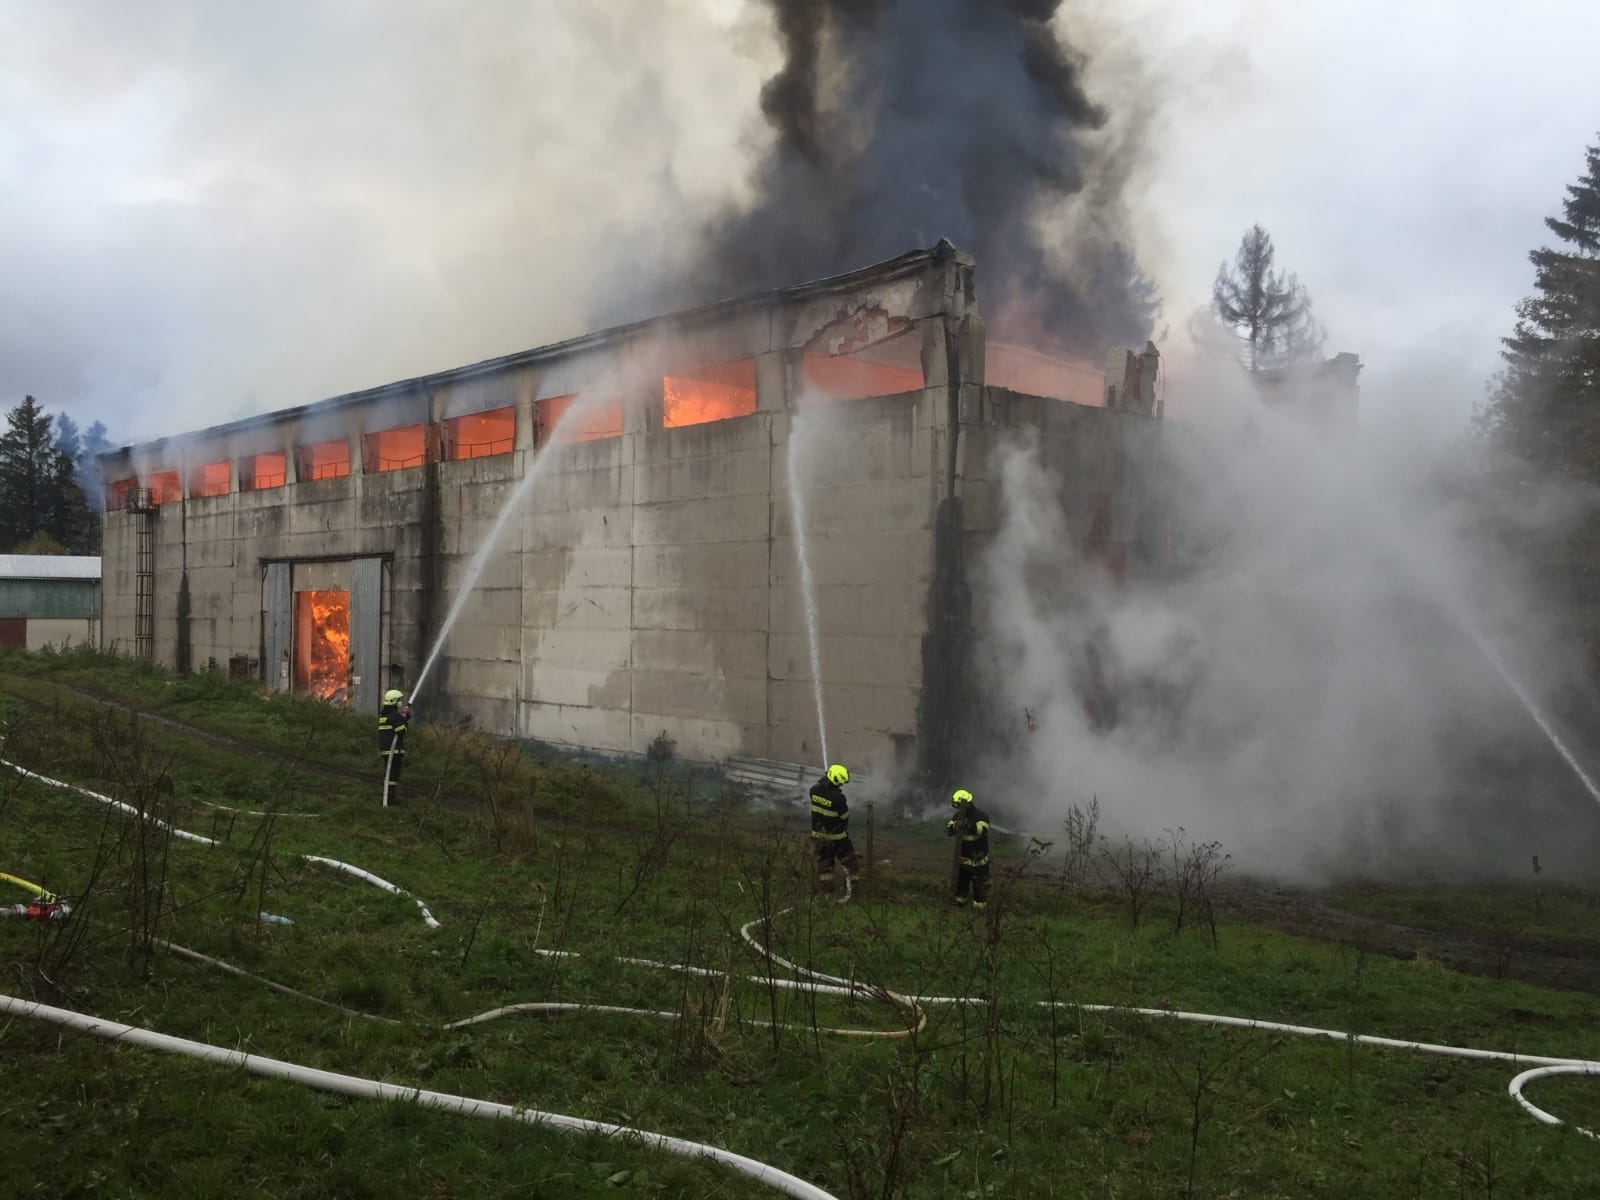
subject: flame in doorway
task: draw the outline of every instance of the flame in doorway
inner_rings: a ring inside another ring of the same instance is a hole
[[[348,590],[298,592],[295,596],[296,612],[295,647],[296,689],[326,700],[345,701],[348,697],[350,662],[350,598]]]

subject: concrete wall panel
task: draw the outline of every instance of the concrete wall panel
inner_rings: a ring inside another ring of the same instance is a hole
[[[633,593],[626,587],[589,587],[559,591],[524,591],[523,596],[523,620],[529,628],[540,629],[558,628],[564,631],[596,629],[629,629]]]
[[[642,546],[633,552],[632,584],[641,588],[740,586],[761,586],[767,577],[773,545],[765,540]]]
[[[556,743],[615,752],[628,752],[633,748],[632,719],[627,710],[524,702],[521,706],[521,734],[525,737]]]
[[[523,630],[522,659],[524,670],[524,691],[531,695],[536,691],[533,682],[541,672],[550,667],[583,667],[596,670],[611,671],[629,668],[632,660],[632,631],[626,628],[608,629],[562,629],[537,631]]]
[[[702,717],[711,713],[743,714],[749,717],[759,717],[765,710],[765,680],[730,679],[687,672],[658,672],[635,670],[632,674],[632,704],[634,712],[685,717]]]
[[[663,732],[676,742],[678,754],[690,754],[703,761],[720,760],[734,754],[763,753],[752,748],[764,736],[761,725],[743,725],[733,721],[721,721],[699,718],[640,713],[633,716],[629,750],[636,755],[646,753],[652,741]]]
[[[626,709],[630,703],[631,673],[624,669],[612,670],[545,665],[527,672],[523,695],[528,701],[569,706]]]
[[[516,624],[483,624],[463,619],[453,625],[442,653],[459,665],[465,660],[474,660],[515,662],[521,651],[521,630]]]
[[[765,631],[747,632],[719,631],[711,638],[702,630],[655,630],[636,627],[632,632],[633,660],[642,670],[669,673],[680,672],[710,676],[720,672],[728,678],[765,680],[767,673],[767,644],[769,636]]]
[[[709,631],[729,630],[746,632],[764,629],[767,620],[768,594],[766,587],[706,589],[668,588],[655,589],[637,588],[633,591],[633,629]]]
[[[509,732],[515,725],[489,726],[477,712],[478,702],[487,699],[502,699],[514,704],[519,694],[520,667],[514,657],[499,657],[492,659],[465,657],[451,658],[451,665],[456,682],[453,686],[455,695],[472,697],[472,705],[450,704],[451,711],[463,709],[474,716],[474,723],[480,727]],[[432,690],[431,680],[426,689]]]
[[[637,546],[677,545],[699,542],[735,542],[766,539],[769,532],[769,507],[766,501],[745,496],[710,500],[695,500],[661,503],[637,507],[634,512],[633,534]]]
[[[823,636],[818,645],[824,680],[831,686],[836,683],[917,688],[922,683],[920,634],[897,637],[889,634]],[[768,674],[771,679],[808,681],[812,678],[809,654],[809,637],[802,631],[790,634],[773,634],[769,636]]]
[[[524,581],[546,587],[630,587],[634,576],[633,565],[634,553],[630,547],[592,547],[581,546],[570,549],[554,550],[544,549],[526,551],[520,556]]]
[[[92,618],[81,619],[65,618],[36,618],[28,618],[25,632],[26,648],[30,651],[36,651],[49,646],[60,648],[70,646],[97,645],[99,637],[99,622]]]

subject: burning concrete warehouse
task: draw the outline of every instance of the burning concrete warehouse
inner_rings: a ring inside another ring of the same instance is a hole
[[[988,339],[975,297],[973,259],[946,242],[868,268],[122,450],[105,457],[104,643],[185,670],[212,665],[374,712],[386,687],[414,687],[432,646],[449,629],[419,702],[434,719],[470,717],[485,730],[606,751],[639,753],[664,732],[685,756],[709,761],[737,755],[816,763],[827,752],[877,771],[937,770],[954,739],[978,615],[969,570],[999,522],[993,450],[1008,438],[1032,437],[1057,475],[1080,549],[1117,577],[1148,562],[1158,521],[1149,486],[1160,423],[1156,349],[1113,351],[1111,368]],[[815,599],[815,671],[795,534],[808,538]],[[512,495],[538,463],[542,479]]]

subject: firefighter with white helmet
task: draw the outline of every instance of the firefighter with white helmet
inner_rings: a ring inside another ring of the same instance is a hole
[[[384,765],[384,785],[382,802],[385,807],[399,806],[398,785],[401,776],[405,753],[404,742],[411,710],[403,692],[397,689],[390,689],[384,695],[378,719],[378,750]]]

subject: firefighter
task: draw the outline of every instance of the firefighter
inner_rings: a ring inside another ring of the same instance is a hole
[[[972,794],[965,789],[957,789],[950,799],[956,814],[946,824],[947,836],[959,837],[959,863],[954,890],[954,900],[957,905],[965,905],[969,893],[976,909],[986,907],[989,875],[989,823],[985,814],[975,804]]]
[[[853,876],[858,868],[858,860],[848,833],[848,804],[842,785],[849,782],[849,772],[843,765],[831,765],[810,791],[811,811],[811,837],[816,845],[818,881],[832,881],[835,862],[844,868],[846,897],[851,894]]]
[[[411,710],[405,699],[404,693],[397,689],[390,689],[384,695],[378,719],[378,748],[384,769],[383,806],[399,806],[398,785],[401,776],[405,753],[404,742]]]

